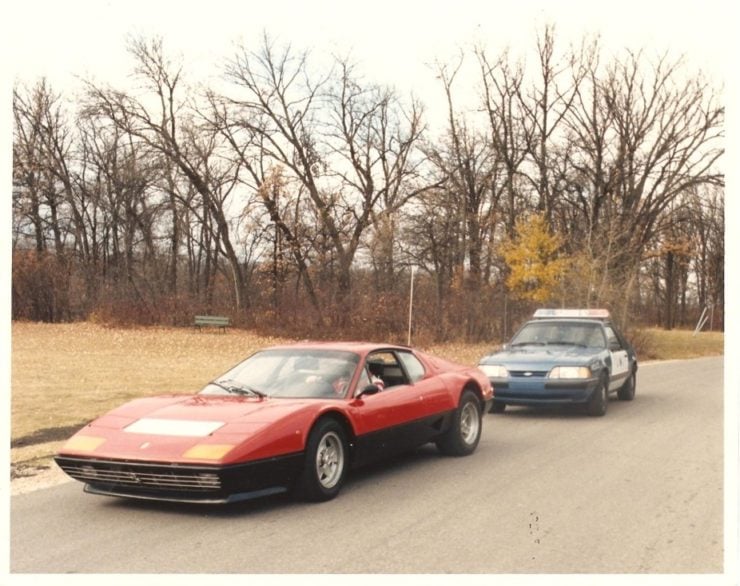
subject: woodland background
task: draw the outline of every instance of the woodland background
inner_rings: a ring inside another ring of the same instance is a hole
[[[509,52],[492,54],[481,46],[468,49],[430,67],[448,107],[445,124],[436,128],[426,119],[424,97],[402,95],[363,76],[360,65],[338,56],[329,67],[310,53],[265,37],[253,46],[242,45],[223,59],[219,82],[206,86],[189,77],[187,63],[168,53],[161,38],[132,38],[128,47],[137,64],[126,89],[84,79],[80,93],[60,93],[43,79],[13,88],[12,318],[20,321],[190,325],[195,314],[228,315],[236,325],[281,335],[406,340],[412,270],[414,274],[414,340],[421,343],[504,339],[534,307],[608,307],[622,326],[694,327],[703,310],[710,310],[712,329],[724,329],[724,110],[720,88],[677,56],[630,50],[606,54],[596,38],[583,38],[577,46],[562,47],[551,25],[534,34],[529,58]],[[467,101],[472,83],[476,99]]]

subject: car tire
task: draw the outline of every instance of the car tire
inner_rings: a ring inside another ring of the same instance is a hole
[[[636,389],[636,373],[634,369],[630,375],[624,383],[618,390],[618,399],[624,401],[629,401],[633,400],[635,395]]]
[[[314,502],[326,501],[334,498],[340,491],[345,478],[349,462],[348,446],[344,429],[335,419],[326,418],[319,421],[312,430],[309,436],[306,447],[304,468],[296,484],[295,491],[297,496],[303,500]]]
[[[507,404],[494,401],[491,406],[489,410],[489,413],[502,413],[506,410],[506,405]]]
[[[608,396],[606,380],[602,377],[593,392],[586,406],[587,415],[595,417],[602,416],[606,414],[608,406]]]
[[[453,456],[466,456],[474,452],[479,442],[482,430],[482,411],[480,401],[473,391],[465,389],[461,395],[459,404],[453,415],[453,420],[449,429],[436,443],[437,447],[443,454]]]

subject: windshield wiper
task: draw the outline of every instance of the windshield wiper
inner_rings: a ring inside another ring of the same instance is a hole
[[[535,341],[531,341],[529,342],[522,342],[512,343],[511,346],[514,347],[532,345],[536,345],[538,346],[547,344],[544,342]]]
[[[266,393],[263,392],[256,389],[232,380],[220,381],[214,380],[209,383],[217,386],[227,391],[227,392],[245,395],[251,395],[263,398],[267,397]]]
[[[588,347],[584,344],[578,343],[577,342],[557,341],[550,341],[552,342],[547,342],[547,344],[552,345],[566,345],[570,346],[583,347],[583,348]]]

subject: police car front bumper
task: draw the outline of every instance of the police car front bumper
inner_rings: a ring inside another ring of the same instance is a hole
[[[542,378],[521,380],[509,379],[490,379],[495,389],[494,403],[512,405],[547,406],[552,406],[583,403],[587,402],[597,387],[599,378],[581,379],[556,379]]]

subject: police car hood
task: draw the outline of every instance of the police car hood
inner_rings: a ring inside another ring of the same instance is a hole
[[[558,344],[537,345],[529,344],[528,345],[516,346],[488,355],[481,360],[479,364],[487,364],[535,367],[548,367],[556,365],[587,365],[599,352],[598,348]]]

